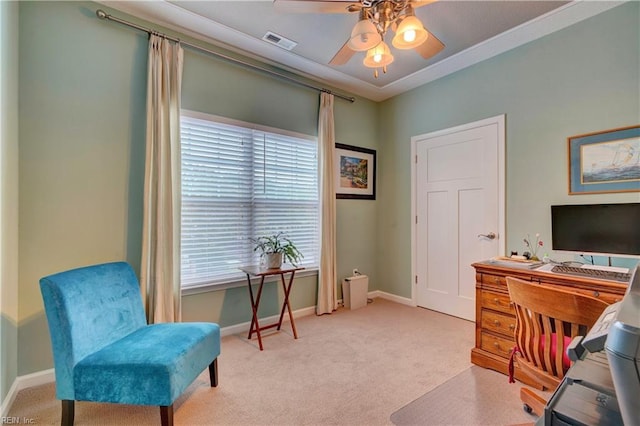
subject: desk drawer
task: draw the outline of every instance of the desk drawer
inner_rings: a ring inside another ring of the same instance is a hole
[[[481,341],[481,347],[482,349],[504,358],[508,358],[515,344],[513,339],[510,339],[505,337],[501,337],[488,333],[482,332]]]
[[[508,295],[496,293],[484,290],[482,290],[480,295],[481,299],[481,303],[482,307],[484,307],[495,310],[510,314],[515,316],[515,311]]]
[[[582,294],[602,300],[608,304],[612,304],[622,300],[622,296],[596,290],[589,290],[575,287],[571,286],[560,286],[543,282],[539,283],[543,286],[548,287],[574,292]]]
[[[506,278],[503,276],[494,275],[483,273],[481,277],[481,280],[483,284],[497,285],[501,287],[505,287],[506,289]]]
[[[514,333],[516,321],[515,317],[492,311],[483,309],[481,313],[481,328],[512,337]]]

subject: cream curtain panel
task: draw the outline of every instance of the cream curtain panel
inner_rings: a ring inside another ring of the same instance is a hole
[[[334,175],[335,136],[334,127],[334,115],[333,111],[334,97],[331,93],[321,92],[318,125],[318,148],[319,198],[321,205],[320,232],[320,261],[318,281],[318,299],[316,311],[317,315],[331,313],[337,309],[337,292],[336,251],[336,205]]]
[[[180,211],[181,199],[180,176],[180,105],[183,62],[183,50],[181,46],[151,33],[149,42],[147,98],[146,150],[145,169],[142,261],[140,277],[142,294],[146,307],[148,323],[177,322],[181,320],[180,267]]]

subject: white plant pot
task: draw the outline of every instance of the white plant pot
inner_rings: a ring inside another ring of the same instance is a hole
[[[268,269],[280,268],[282,264],[283,257],[283,253],[269,253],[264,255],[264,266]]]

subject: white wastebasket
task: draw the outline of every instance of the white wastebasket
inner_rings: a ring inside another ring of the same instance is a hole
[[[343,279],[342,286],[343,301],[345,308],[352,310],[367,306],[368,288],[368,277],[365,275],[358,275]]]

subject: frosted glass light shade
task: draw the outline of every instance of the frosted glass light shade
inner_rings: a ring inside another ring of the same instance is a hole
[[[364,65],[371,68],[376,68],[383,67],[390,64],[395,60],[387,44],[383,41],[373,48],[367,51],[366,57],[363,62]]]
[[[423,43],[428,38],[428,33],[424,28],[422,24],[418,18],[414,16],[407,16],[399,24],[392,42],[394,47],[400,49],[411,49],[416,47]]]
[[[348,42],[348,47],[355,51],[364,51],[372,48],[381,42],[381,37],[373,23],[367,19],[364,19],[359,21],[354,27],[351,34],[351,37]]]

